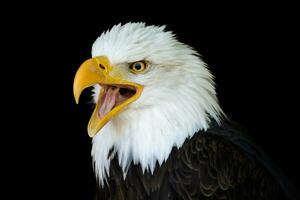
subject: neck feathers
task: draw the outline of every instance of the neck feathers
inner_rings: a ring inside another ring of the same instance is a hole
[[[93,139],[92,155],[93,157],[95,172],[100,184],[103,185],[106,179],[109,175],[109,169],[112,158],[117,154],[119,164],[123,171],[125,179],[127,170],[131,162],[141,165],[143,171],[147,170],[153,173],[157,161],[160,165],[167,160],[173,147],[180,148],[186,139],[191,137],[200,130],[206,130],[209,126],[211,118],[219,122],[223,115],[222,111],[218,104],[212,80],[206,79],[196,79],[187,83],[176,91],[176,98],[171,98],[171,100],[148,107],[129,107],[117,117],[111,120]],[[142,96],[138,101],[146,101]],[[99,92],[99,88],[95,88],[95,93]],[[200,85],[203,87],[195,87],[195,85]]]

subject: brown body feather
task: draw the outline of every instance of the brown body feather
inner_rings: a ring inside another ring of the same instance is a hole
[[[225,126],[219,127],[216,125],[205,132],[196,133],[192,138],[186,140],[182,147],[173,149],[167,161],[160,166],[157,164],[153,175],[148,172],[143,173],[139,165],[130,165],[125,181],[123,178],[123,173],[117,161],[117,156],[112,160],[108,182],[102,187],[97,187],[95,198],[97,200],[104,200],[106,199],[117,200],[160,199],[181,199],[185,200],[204,199],[230,199],[247,200],[282,199],[280,186],[277,182],[259,161],[248,156],[245,151],[222,135],[228,130]]]

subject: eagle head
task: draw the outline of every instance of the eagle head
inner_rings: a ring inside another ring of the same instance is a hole
[[[81,93],[86,87],[94,87],[94,95],[95,108],[88,125],[88,135],[93,138],[92,153],[96,175],[102,185],[109,174],[109,167],[111,159],[117,156],[119,164],[122,168],[125,177],[130,164],[140,164],[143,170],[149,170],[153,173],[157,162],[160,166],[167,159],[173,147],[180,148],[184,141],[198,131],[208,129],[211,118],[219,122],[223,114],[217,99],[212,75],[195,50],[189,46],[178,41],[173,33],[165,30],[165,26],[148,26],[143,23],[128,23],[123,25],[119,24],[104,32],[97,38],[92,47],[92,58],[84,62],[77,71],[74,81],[73,93],[77,103]]]

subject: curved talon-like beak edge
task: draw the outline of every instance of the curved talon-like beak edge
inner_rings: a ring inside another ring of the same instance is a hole
[[[90,137],[94,137],[101,129],[108,122],[114,117],[118,115],[122,111],[130,104],[135,101],[139,98],[143,90],[143,86],[139,84],[125,80],[122,75],[122,71],[118,67],[114,67],[110,65],[108,58],[103,56],[93,58],[89,59],[82,64],[77,71],[74,79],[73,88],[73,92],[76,103],[78,104],[80,96],[83,90],[94,85],[99,84],[102,88],[100,93],[93,113],[90,119],[88,126],[88,133]]]

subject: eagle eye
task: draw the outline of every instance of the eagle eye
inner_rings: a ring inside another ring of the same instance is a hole
[[[138,62],[131,63],[129,67],[129,68],[132,73],[137,73],[135,74],[140,73],[141,73],[145,71],[146,70],[148,66],[146,62],[144,61],[136,61]]]

